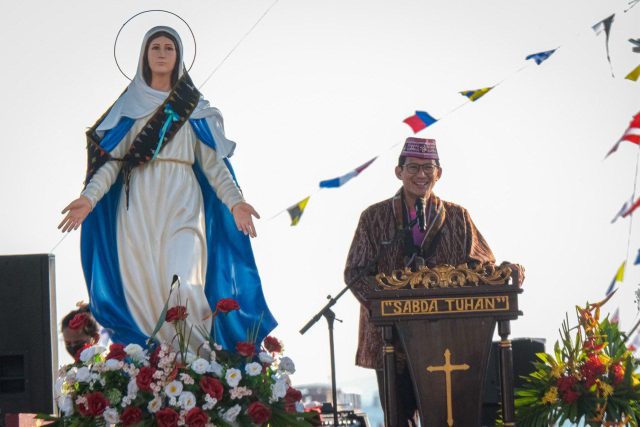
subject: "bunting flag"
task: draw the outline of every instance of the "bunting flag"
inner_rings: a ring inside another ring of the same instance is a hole
[[[632,81],[637,81],[640,76],[640,65],[639,65],[634,69],[624,78]]]
[[[492,89],[494,88],[492,87],[485,87],[487,88],[482,88],[480,89],[463,91],[459,92],[462,95],[468,98],[472,101],[474,102],[483,96]]]
[[[636,39],[629,39],[629,42],[633,44],[634,46],[632,49],[632,51],[636,53],[640,53],[640,38]]]
[[[610,323],[619,323],[619,308],[616,308],[616,309],[609,319]]]
[[[310,198],[310,195],[296,204],[286,209],[291,218],[291,226],[294,226],[298,224],[306,206]]]
[[[539,65],[550,57],[556,50],[557,49],[553,49],[553,50],[546,51],[532,54],[527,56],[524,60],[528,60],[532,59],[537,63],[535,64]]]
[[[614,217],[611,221],[611,224],[615,223],[615,221],[619,218],[623,217],[624,213],[628,210],[630,201],[626,201],[622,207]]]
[[[623,213],[622,217],[625,218],[629,215],[633,213],[640,205],[640,197],[639,199],[635,201],[629,209]]]
[[[606,296],[609,296],[613,291],[617,282],[623,282],[624,278],[624,273],[625,271],[626,259],[620,266],[617,271],[616,274],[613,279],[606,292]]]
[[[321,181],[318,185],[322,188],[336,188],[340,187],[353,178],[357,176],[377,159],[377,156],[370,160],[353,170],[346,174],[336,178]]]
[[[609,40],[610,32],[614,18],[615,14],[613,14],[592,26],[593,31],[598,35],[605,31],[605,45],[606,49],[607,57],[611,70],[613,77],[613,71],[611,63],[610,55],[609,50]]]
[[[414,115],[407,118],[402,121],[411,127],[414,133],[414,134],[422,130],[438,121],[426,112],[422,111],[416,111]]]
[[[614,145],[607,154],[605,158],[617,150],[621,142],[626,141],[633,143],[640,146],[640,111],[632,119],[627,129],[623,135]]]

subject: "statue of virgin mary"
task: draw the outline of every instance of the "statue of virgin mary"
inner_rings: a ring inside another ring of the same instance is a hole
[[[89,292],[92,313],[101,325],[113,331],[113,342],[144,344],[152,332],[169,296],[172,277],[177,274],[181,278],[180,295],[188,310],[187,331],[193,323],[203,325],[223,347],[232,349],[238,341],[247,341],[247,331],[258,328],[258,343],[277,325],[266,304],[249,239],[256,235],[252,216],[259,217],[255,210],[245,202],[228,159],[233,153],[236,143],[226,138],[220,111],[210,106],[192,83],[183,63],[183,48],[179,35],[171,27],[154,27],[143,38],[136,75],[126,90],[88,132],[88,168],[84,192],[62,212],[67,214],[60,225],[63,231],[78,228],[82,223],[81,240],[82,265]],[[218,316],[213,326],[209,316],[218,299],[232,298],[239,302],[240,310],[225,316]],[[161,341],[170,342],[176,332],[166,323],[156,337]],[[194,351],[206,338],[194,327],[189,347]]]

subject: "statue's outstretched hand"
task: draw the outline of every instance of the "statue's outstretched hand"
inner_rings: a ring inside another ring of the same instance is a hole
[[[243,232],[244,234],[252,237],[256,237],[257,235],[253,221],[252,216],[259,219],[260,215],[256,211],[251,205],[245,202],[240,202],[233,206],[232,211],[233,216],[238,230]]]
[[[91,202],[85,196],[81,196],[70,203],[61,213],[63,214],[67,214],[58,226],[61,231],[65,232],[78,229],[78,228],[92,209]]]

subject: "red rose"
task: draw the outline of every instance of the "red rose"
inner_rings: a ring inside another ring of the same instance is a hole
[[[231,298],[223,298],[218,301],[216,305],[216,310],[221,312],[223,313],[227,313],[231,311],[239,310],[241,308],[240,307],[237,301]]]
[[[199,384],[203,392],[214,398],[219,401],[222,399],[224,388],[221,382],[213,377],[207,376],[203,376],[200,380]]]
[[[94,393],[89,393],[83,396],[86,400],[86,403],[78,405],[78,409],[83,416],[97,416],[102,415],[105,410],[109,405],[108,399],[100,392],[92,392]]]
[[[188,427],[204,427],[208,422],[209,418],[207,414],[201,409],[197,407],[195,407],[188,411],[185,417],[185,421]]]
[[[77,314],[69,321],[68,326],[70,329],[77,330],[83,328],[89,320],[89,316],[87,312],[83,312]]]
[[[106,357],[107,360],[112,359],[116,359],[120,361],[124,360],[124,358],[128,356],[124,350],[125,345],[119,344],[115,344],[115,343],[110,345],[109,350],[110,350],[107,356]]]
[[[249,416],[255,424],[261,425],[267,422],[271,418],[272,412],[270,408],[260,402],[256,401],[251,403],[247,408],[247,412]]]
[[[137,407],[129,406],[121,413],[120,420],[123,427],[128,427],[128,426],[136,424],[140,422],[142,417],[142,410]]]
[[[264,346],[266,350],[273,353],[273,352],[278,353],[282,351],[282,346],[279,340],[276,338],[272,336],[267,336],[264,340]]]
[[[170,408],[163,408],[156,412],[155,416],[158,427],[177,427],[178,422],[179,418],[179,414],[174,410]]]
[[[292,387],[289,387],[286,392],[286,394],[284,398],[286,402],[292,402],[294,403],[300,401],[302,398],[302,393],[298,390]]]
[[[140,390],[148,392],[152,392],[150,386],[153,381],[153,376],[156,371],[156,369],[149,367],[141,367],[137,376],[136,377],[136,383]]]
[[[165,319],[167,322],[175,322],[181,320],[185,320],[188,315],[187,311],[185,306],[174,306],[168,310],[166,314]]]
[[[618,363],[616,364],[611,366],[610,371],[613,377],[613,384],[615,385],[619,385],[624,379],[625,371],[623,367]]]
[[[249,342],[240,342],[236,344],[236,349],[237,353],[241,355],[241,356],[250,357],[254,355],[256,349],[254,344]]]

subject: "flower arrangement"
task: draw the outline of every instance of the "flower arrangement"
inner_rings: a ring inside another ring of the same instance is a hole
[[[576,307],[578,325],[573,329],[569,327],[568,318],[563,321],[561,333],[561,343],[556,341],[553,354],[539,353],[534,372],[524,378],[526,382],[524,387],[516,391],[516,418],[519,426],[547,426],[568,421],[574,424],[584,422],[590,425],[617,426],[630,425],[637,426],[640,419],[640,374],[636,372],[640,363],[634,358],[632,350],[625,346],[626,335],[620,331],[617,323],[608,319],[600,320],[600,308],[611,296],[595,304],[586,303],[586,307]]]
[[[76,427],[116,425],[126,427],[130,426],[189,427],[274,425],[273,426],[309,426],[313,414],[304,413],[301,393],[291,386],[290,375],[296,371],[292,359],[282,355],[282,343],[273,336],[266,337],[259,348],[254,342],[256,332],[245,342],[237,343],[235,351],[228,351],[221,348],[212,337],[198,348],[197,355],[188,351],[188,344],[191,333],[186,327],[187,305],[181,305],[169,308],[167,303],[146,349],[136,344],[111,344],[108,349],[97,345],[86,347],[79,352],[76,362],[61,368],[56,385],[56,398],[61,417],[39,416],[55,425]],[[177,332],[172,343],[177,343],[177,349],[166,343],[154,343],[153,338],[165,321],[172,324]],[[219,300],[211,316],[224,315],[239,309],[238,303],[232,299]]]

